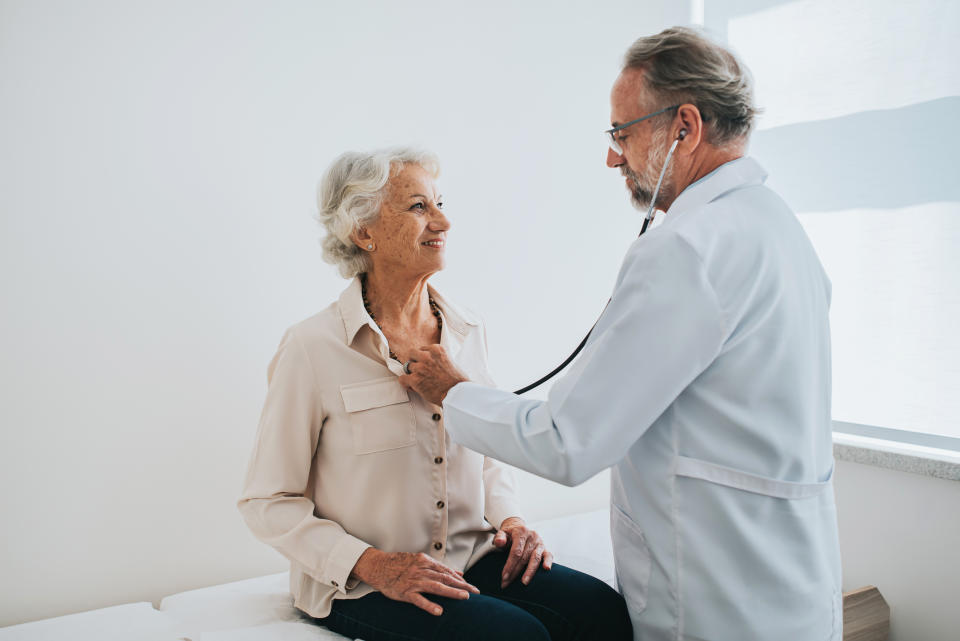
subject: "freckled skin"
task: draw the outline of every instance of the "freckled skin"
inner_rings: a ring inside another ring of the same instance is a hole
[[[427,171],[416,165],[407,165],[389,181],[379,219],[368,229],[377,246],[377,251],[373,254],[374,270],[383,275],[389,274],[391,279],[427,278],[445,267],[445,251],[422,247],[423,240],[444,236],[451,225],[437,205],[441,200],[433,179]],[[410,209],[419,203],[423,208]]]
[[[362,250],[372,243],[376,249],[368,252],[373,264],[367,275],[367,292],[371,308],[385,335],[392,350],[404,362],[422,346],[439,342],[440,334],[436,320],[430,309],[426,284],[429,278],[445,266],[445,248],[425,247],[422,243],[429,240],[446,239],[451,224],[441,209],[442,203],[438,189],[430,173],[418,165],[408,164],[391,177],[386,187],[379,219],[354,234],[354,241]]]

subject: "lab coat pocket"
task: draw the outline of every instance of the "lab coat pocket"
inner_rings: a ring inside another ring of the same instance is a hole
[[[348,414],[353,438],[354,453],[360,455],[401,448],[413,445],[416,441],[416,424],[414,410],[407,391],[397,381],[396,376],[340,386],[340,390],[345,409]]]
[[[643,531],[623,510],[615,505],[611,505],[611,530],[615,555],[616,575],[617,585],[631,611],[637,614],[643,613],[647,605],[647,594],[651,571],[651,559]]]

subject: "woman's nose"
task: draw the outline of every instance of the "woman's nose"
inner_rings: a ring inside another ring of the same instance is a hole
[[[449,220],[441,209],[434,207],[433,212],[429,225],[430,229],[434,231],[446,231],[450,229],[451,225]]]

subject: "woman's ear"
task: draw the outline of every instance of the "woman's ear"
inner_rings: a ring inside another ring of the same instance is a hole
[[[375,244],[366,227],[359,227],[349,236],[356,246],[365,251],[373,251],[375,248]]]

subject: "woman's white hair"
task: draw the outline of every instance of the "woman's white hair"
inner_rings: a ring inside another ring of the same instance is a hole
[[[327,232],[322,240],[323,260],[337,266],[341,275],[349,279],[370,269],[370,256],[349,238],[354,231],[375,221],[379,216],[385,188],[391,176],[399,172],[407,163],[421,166],[435,178],[439,175],[439,160],[433,153],[413,147],[396,147],[366,152],[346,152],[334,160],[321,179],[318,189],[318,219]]]

